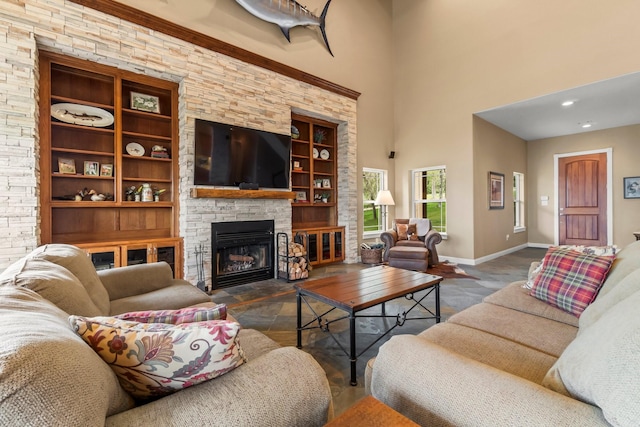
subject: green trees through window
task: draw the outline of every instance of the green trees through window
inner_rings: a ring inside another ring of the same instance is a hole
[[[375,206],[375,200],[379,191],[385,189],[386,179],[386,171],[377,169],[363,168],[363,214],[364,234],[384,231],[386,225],[382,223],[384,218],[384,214],[383,209],[386,209],[386,206]]]
[[[413,171],[413,205],[414,209],[413,216],[417,218],[427,218],[431,220],[432,227],[441,233],[446,233],[447,229],[446,212],[447,207],[446,198],[446,169],[443,165],[439,167],[419,169]]]

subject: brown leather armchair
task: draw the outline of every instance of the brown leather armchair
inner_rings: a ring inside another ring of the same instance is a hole
[[[432,228],[430,220],[425,218],[412,218],[408,219],[395,219],[393,229],[381,233],[380,238],[385,245],[385,249],[383,255],[383,262],[388,262],[389,251],[393,246],[425,247],[429,250],[428,261],[429,266],[433,266],[438,264],[439,260],[436,247],[442,240],[441,234]],[[407,235],[407,239],[399,239],[399,234],[397,228],[397,224],[415,224],[415,235]]]

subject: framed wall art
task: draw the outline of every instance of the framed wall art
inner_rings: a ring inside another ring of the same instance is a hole
[[[504,174],[493,172],[489,172],[488,189],[489,187],[489,209],[504,209]]]
[[[64,174],[76,174],[76,169],[75,162],[73,159],[63,158],[58,158],[58,169],[59,173]]]
[[[98,176],[99,174],[99,162],[85,161],[84,164],[84,175],[91,176]]]
[[[140,93],[136,92],[131,92],[131,109],[155,113],[160,113],[160,104],[159,97]]]
[[[636,198],[640,199],[640,177],[623,177],[624,189],[624,199],[632,199]]]
[[[113,176],[113,164],[102,164],[100,170],[100,176],[110,177]]]

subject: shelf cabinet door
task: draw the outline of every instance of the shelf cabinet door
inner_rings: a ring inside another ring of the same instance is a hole
[[[319,241],[317,233],[308,233],[308,244],[307,251],[310,264],[317,264],[320,260],[318,256],[319,252],[318,247]]]
[[[304,230],[309,236],[308,240],[307,251],[310,264],[315,265],[343,261],[344,259],[344,227],[335,227],[333,228],[328,228],[308,230]]]
[[[180,261],[181,243],[181,239],[168,239],[159,241],[147,243],[139,243],[123,245],[122,255],[123,265],[133,265],[157,262],[167,262],[173,271],[174,278],[182,278],[182,266]]]
[[[344,246],[344,234],[342,229],[338,229],[334,231],[333,242],[333,257],[334,261],[343,261],[345,258],[343,250]]]
[[[82,248],[90,258],[97,271],[119,267],[121,266],[121,250],[120,246],[99,246],[97,247],[88,247]]]

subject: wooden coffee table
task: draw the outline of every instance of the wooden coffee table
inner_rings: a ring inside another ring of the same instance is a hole
[[[338,417],[325,425],[325,427],[401,427],[418,427],[420,426],[371,396],[367,396],[359,401]]]
[[[397,327],[409,320],[435,319],[436,323],[440,323],[440,301],[439,288],[442,277],[424,273],[385,266],[378,266],[358,271],[317,279],[294,285],[297,292],[297,347],[302,349],[302,330],[319,329],[330,334],[341,349],[350,357],[351,369],[351,385],[357,385],[356,374],[356,363],[358,357]],[[395,318],[396,323],[358,354],[356,350],[356,321],[357,317],[372,317]],[[349,318],[349,350],[348,352],[331,332],[330,327],[333,322]],[[402,313],[394,315],[386,315],[385,303],[400,297],[413,301],[413,305]],[[325,303],[332,308],[322,313],[317,313],[308,302],[308,298]],[[314,319],[302,325],[302,304],[303,300],[314,315]],[[379,316],[372,314],[357,316],[357,312],[382,304],[382,312]],[[422,301],[433,292],[435,297],[435,313],[423,305]],[[406,317],[416,307],[422,307],[430,315],[425,317]],[[347,312],[345,316],[329,320],[324,317],[336,309]],[[424,290],[428,290],[425,294],[416,299],[415,294]]]

